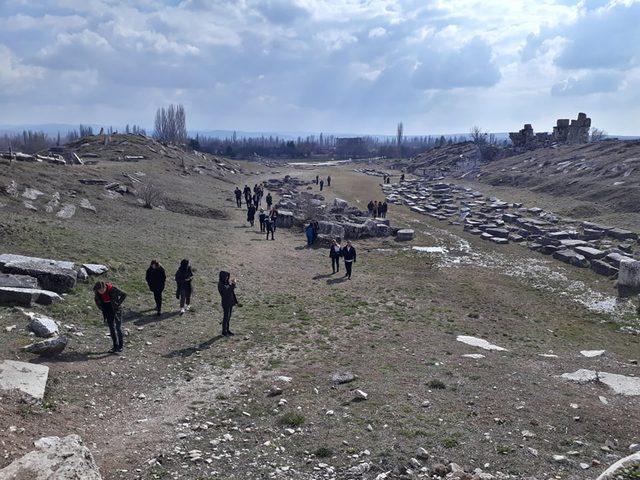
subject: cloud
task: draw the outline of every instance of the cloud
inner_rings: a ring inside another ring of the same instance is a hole
[[[588,73],[580,77],[571,77],[561,82],[555,84],[551,89],[551,94],[555,96],[564,96],[587,95],[595,93],[602,93],[615,92],[620,87],[623,77],[620,73],[614,72],[596,72],[592,73]]]
[[[448,89],[468,87],[490,87],[496,84],[500,79],[500,72],[492,57],[491,47],[483,40],[477,37],[456,50],[440,51],[428,49],[420,56],[420,63],[413,74],[412,79],[413,85],[421,89]]]

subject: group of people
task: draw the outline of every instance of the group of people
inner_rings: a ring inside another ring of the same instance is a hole
[[[346,242],[345,247],[342,248],[338,240],[334,239],[330,248],[329,255],[331,259],[333,273],[338,273],[340,268],[340,258],[343,257],[346,272],[344,276],[351,280],[353,264],[356,262],[356,251],[349,240]]]
[[[248,208],[252,206],[256,209],[261,206],[262,198],[264,195],[264,190],[263,185],[255,184],[253,188],[253,194],[251,189],[246,183],[242,191],[238,186],[234,191],[236,202],[238,208],[242,207],[242,198],[244,194],[245,203]],[[273,198],[271,194],[267,193],[265,200],[268,210],[272,208]]]
[[[123,352],[124,342],[122,327],[121,307],[128,295],[110,282],[99,281],[93,287],[95,303],[100,310],[108,327],[113,344],[112,353]],[[234,306],[241,306],[237,299],[235,292],[236,281],[231,277],[229,272],[221,271],[219,275],[218,290],[220,295],[223,312],[222,327],[222,336],[234,336],[230,329],[231,312]],[[194,277],[194,272],[188,259],[182,259],[174,277],[176,284],[176,297],[179,301],[181,315],[190,309],[191,299],[193,292],[192,282]],[[162,296],[166,282],[166,273],[164,267],[156,260],[152,260],[146,272],[146,280],[149,290],[153,293],[156,306],[156,315],[161,316],[163,300]]]
[[[386,201],[377,202],[379,201],[370,201],[367,206],[369,215],[375,218],[386,218],[388,206]]]
[[[315,182],[319,187],[320,191],[322,191],[324,186],[325,182],[324,180],[319,178],[319,175],[316,175]],[[326,184],[328,188],[331,184],[331,176],[327,176],[326,183]]]
[[[274,234],[276,230],[278,216],[279,212],[273,204],[273,198],[270,192],[265,196],[266,210],[261,207],[262,198],[264,194],[264,190],[261,185],[255,184],[253,190],[253,195],[251,189],[247,184],[242,191],[238,186],[234,191],[237,207],[242,208],[242,200],[243,192],[247,211],[247,222],[253,227],[255,223],[256,213],[259,211],[258,219],[261,233],[266,233],[266,239],[274,240]]]

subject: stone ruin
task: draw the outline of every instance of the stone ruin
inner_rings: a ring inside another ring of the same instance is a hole
[[[525,124],[523,129],[516,132],[510,132],[509,135],[514,147],[521,149],[532,149],[550,145],[556,143],[577,144],[589,142],[589,133],[591,125],[591,120],[586,114],[581,112],[575,120],[563,119],[558,119],[552,133],[544,132],[535,133],[531,124]]]

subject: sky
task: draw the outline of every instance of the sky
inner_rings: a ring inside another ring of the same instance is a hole
[[[300,131],[394,134],[397,123],[403,121],[406,135],[467,133],[474,124],[493,132],[514,131],[531,122],[536,131],[550,131],[557,118],[575,118],[580,111],[591,116],[593,126],[618,135],[640,134],[640,0],[226,0],[0,0],[0,124],[86,123],[122,126],[126,123],[152,127],[156,108],[174,103],[184,104],[190,130]]]

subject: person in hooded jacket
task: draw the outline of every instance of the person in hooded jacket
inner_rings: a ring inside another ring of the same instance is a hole
[[[100,281],[93,286],[94,296],[94,301],[101,311],[105,322],[109,328],[111,338],[113,342],[113,347],[110,353],[122,352],[123,348],[123,334],[121,326],[122,323],[120,313],[120,307],[126,298],[126,294],[111,283]]]
[[[242,196],[242,192],[237,186],[234,192],[235,194],[236,203],[239,208],[242,206],[241,198]]]
[[[180,301],[180,314],[183,315],[185,311],[190,309],[190,302],[193,291],[192,286],[193,272],[189,260],[183,258],[175,275],[175,279],[177,286],[176,296]]]
[[[252,204],[251,203],[248,207],[247,214],[247,220],[253,228],[255,220],[256,207]]]
[[[230,329],[230,320],[233,308],[238,302],[235,293],[235,289],[236,285],[234,280],[230,278],[230,273],[222,270],[219,274],[218,290],[221,297],[221,303],[223,310],[222,333],[223,336],[233,336],[234,334]]]
[[[156,305],[157,316],[161,315],[162,303],[162,293],[165,288],[166,276],[165,270],[157,260],[152,260],[149,267],[146,272],[146,281],[151,292],[153,292]]]

